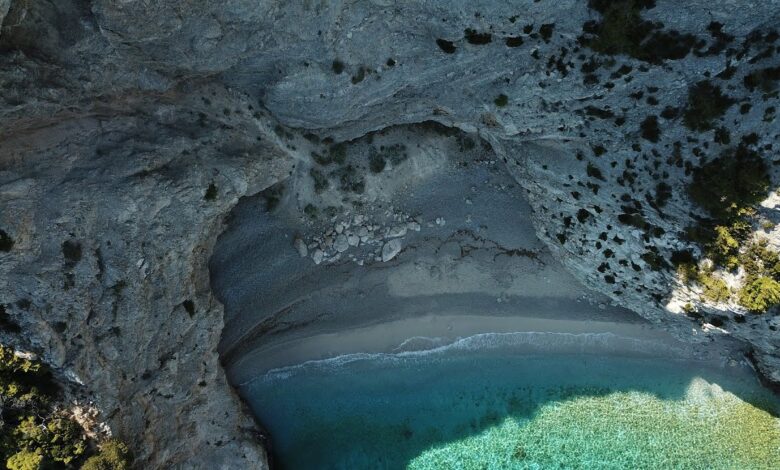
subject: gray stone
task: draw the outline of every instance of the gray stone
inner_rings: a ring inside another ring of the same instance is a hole
[[[347,238],[344,234],[339,234],[336,238],[333,246],[336,251],[340,253],[344,252],[348,249],[350,245]]]
[[[396,238],[386,242],[382,247],[381,256],[381,262],[387,262],[391,260],[400,253],[402,248],[402,244],[401,240]]]
[[[296,238],[294,242],[294,246],[297,251],[301,257],[305,257],[304,258],[308,256],[308,250],[307,246],[303,240],[299,238]]]

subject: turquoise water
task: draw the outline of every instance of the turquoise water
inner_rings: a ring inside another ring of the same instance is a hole
[[[759,386],[751,375],[736,366],[723,369],[668,358],[607,356],[576,354],[531,354],[507,344],[489,348],[443,348],[433,352],[392,355],[354,355],[273,371],[239,388],[273,438],[275,464],[282,469],[357,469],[642,468],[775,469],[780,461],[780,424],[777,398]]]

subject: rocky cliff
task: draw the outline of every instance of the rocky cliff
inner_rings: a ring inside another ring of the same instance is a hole
[[[702,251],[683,231],[705,215],[687,196],[694,169],[737,146],[760,156],[774,182],[780,131],[777,115],[780,50],[780,1],[579,0],[403,2],[358,0],[354,1],[70,0],[39,2],[0,0],[0,299],[4,340],[39,353],[73,384],[73,394],[94,400],[114,432],[130,442],[143,468],[237,468],[266,465],[260,433],[227,383],[215,350],[223,327],[222,308],[210,291],[208,261],[225,216],[242,196],[256,194],[292,175],[296,167],[312,165],[311,142],[343,143],[394,126],[432,121],[482,142],[527,192],[536,233],[550,251],[582,283],[686,339],[705,341],[725,335],[741,340],[767,378],[780,383],[780,316],[749,313],[732,300],[701,301],[696,287],[683,284],[672,266],[678,253]],[[750,230],[779,246],[777,199],[767,193]]]

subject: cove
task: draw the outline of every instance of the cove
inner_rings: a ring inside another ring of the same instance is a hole
[[[608,333],[525,333],[476,334],[435,348],[389,353],[357,353],[273,369],[238,386],[241,394],[272,436],[275,469],[396,469],[595,468],[770,469],[780,461],[780,426],[778,398],[760,386],[751,371],[743,365],[726,366],[716,361],[682,359],[649,344]]]

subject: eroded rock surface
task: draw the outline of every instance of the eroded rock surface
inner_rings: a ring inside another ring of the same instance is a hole
[[[0,238],[0,300],[9,321],[20,326],[24,335],[4,330],[2,340],[36,351],[74,383],[73,393],[93,399],[116,434],[129,441],[142,467],[262,467],[266,459],[256,429],[227,384],[215,351],[223,325],[222,308],[211,294],[207,263],[224,217],[242,196],[259,193],[287,179],[295,170],[315,168],[308,143],[329,139],[329,146],[398,125],[434,121],[485,142],[528,194],[535,231],[551,253],[582,283],[687,339],[704,341],[727,334],[745,343],[766,377],[779,382],[777,316],[744,314],[736,304],[701,305],[702,318],[691,320],[678,308],[681,300],[695,299],[677,280],[669,262],[674,251],[695,248],[680,233],[701,213],[686,196],[691,169],[742,141],[770,164],[778,158],[778,1],[618,1],[652,26],[641,44],[600,41],[610,15],[598,1],[425,1],[402,5],[381,1],[320,2],[64,0],[52,3],[0,0]],[[352,233],[337,233],[330,248],[306,245],[305,259],[296,254],[292,238],[286,246],[302,262],[325,262],[339,253],[346,257],[364,244],[359,227]],[[689,91],[705,80],[729,99],[703,111],[689,107]],[[323,177],[344,192],[358,194],[360,174],[335,161]],[[759,211],[770,222],[780,221],[772,198]],[[765,237],[778,246],[777,229],[766,229]]]

